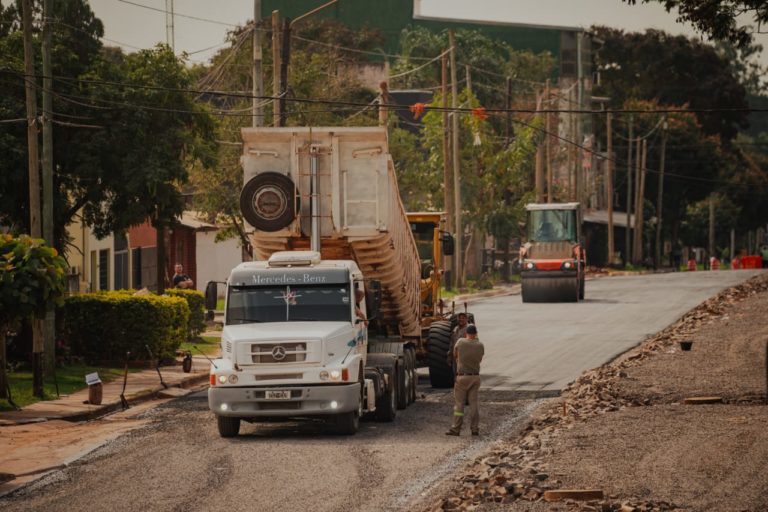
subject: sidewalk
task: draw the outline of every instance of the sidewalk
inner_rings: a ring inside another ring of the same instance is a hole
[[[2,427],[42,422],[52,420],[63,420],[73,422],[97,418],[111,412],[122,408],[120,397],[124,379],[120,378],[103,384],[103,399],[100,405],[87,404],[89,392],[87,388],[54,400],[36,402],[18,411],[8,411],[0,413],[0,434]],[[181,365],[169,366],[160,368],[166,388],[161,383],[157,371],[153,368],[128,374],[125,396],[130,405],[157,397],[183,396],[183,389],[207,382],[210,363],[203,357],[193,357],[192,372],[184,373]]]

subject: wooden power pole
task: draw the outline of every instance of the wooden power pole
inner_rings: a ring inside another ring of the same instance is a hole
[[[446,212],[447,224],[446,228],[449,232],[453,232],[453,206],[452,202],[453,194],[450,151],[450,132],[448,106],[448,55],[444,52],[441,58],[441,88],[443,115],[443,138],[442,142],[443,154],[443,172],[444,188],[443,192],[444,206]]]
[[[27,123],[28,151],[29,193],[30,227],[30,233],[33,238],[42,238],[41,213],[41,188],[39,163],[36,85],[32,37],[32,0],[22,0],[22,13],[25,77],[25,88]],[[44,345],[43,320],[34,319],[32,323],[33,339],[32,353],[33,375],[33,395],[43,398],[42,357]]]
[[[460,167],[459,126],[459,121],[457,109],[458,105],[458,91],[456,57],[455,37],[453,30],[449,30],[450,57],[452,97],[452,155],[454,200],[455,230],[456,234],[455,247],[454,281],[456,288],[461,288],[463,284],[462,274],[463,270],[462,260],[463,230],[461,215]]]
[[[607,199],[608,221],[608,265],[612,265],[614,261],[614,251],[615,247],[614,242],[613,202],[613,167],[612,124],[612,113],[608,112],[606,116],[607,143],[607,170],[606,175]]]
[[[543,145],[538,143],[535,156],[535,178],[536,200],[537,203],[544,203],[544,182],[543,149]],[[542,105],[542,101],[543,97],[539,94],[537,94],[536,110],[540,112]],[[540,117],[540,114],[536,115]]]
[[[254,14],[252,34],[253,55],[252,86],[252,126],[255,127],[263,126],[263,109],[262,105],[263,87],[263,70],[262,63],[263,59],[262,44],[262,33],[260,28],[261,14],[261,0],[254,0]]]
[[[280,73],[281,66],[280,61],[280,34],[279,11],[274,10],[271,17],[272,37],[271,36],[273,64],[272,68],[273,82],[273,126],[280,126],[281,113],[280,112],[280,97],[281,92]]]
[[[665,172],[665,158],[667,139],[667,121],[665,120],[662,126],[662,135],[660,163],[658,183],[657,206],[657,219],[655,237],[655,253],[654,264],[657,269],[662,265],[662,242],[661,231],[662,233],[664,176]]]
[[[644,199],[646,171],[647,153],[647,139],[643,139],[638,145],[638,153],[637,157],[638,161],[636,185],[637,185],[635,216],[636,223],[635,230],[635,261],[642,264],[644,246],[643,242],[644,220]]]
[[[53,86],[51,57],[52,9],[53,0],[44,0],[43,8],[42,55],[43,86],[42,93],[42,227],[43,237],[51,247],[55,247],[53,219],[53,140],[52,119],[53,107],[52,90]],[[43,329],[44,337],[43,346],[44,362],[43,366],[45,375],[53,377],[55,370],[55,312],[53,308],[46,311]]]
[[[633,186],[632,188],[633,180],[632,171],[633,163],[632,159],[633,153],[633,116],[630,114],[628,122],[628,143],[627,166],[627,175],[626,180],[627,184],[626,203],[626,224],[625,233],[624,260],[625,264],[632,262],[632,222]]]

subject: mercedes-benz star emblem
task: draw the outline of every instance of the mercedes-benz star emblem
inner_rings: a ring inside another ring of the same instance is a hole
[[[271,354],[273,358],[275,361],[279,361],[283,360],[286,356],[286,350],[284,346],[278,345],[273,348]]]

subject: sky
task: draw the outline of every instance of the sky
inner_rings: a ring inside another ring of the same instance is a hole
[[[422,15],[429,16],[496,21],[586,28],[594,24],[601,24],[632,31],[642,31],[648,28],[661,29],[674,34],[697,35],[691,26],[677,22],[675,13],[667,13],[659,3],[629,5],[621,0],[471,0],[421,0]],[[204,62],[226,43],[225,37],[228,30],[253,18],[253,0],[174,0],[174,11],[179,14],[208,19],[218,22],[203,21],[177,16],[175,20],[175,48],[177,52],[187,51],[192,62]],[[166,40],[166,18],[164,13],[157,11],[165,9],[166,0],[90,0],[92,9],[105,25],[105,43],[120,46],[129,51],[149,47]],[[768,47],[768,33],[756,35],[756,41]],[[768,51],[763,51],[759,62],[768,67]],[[157,10],[151,10],[135,4],[152,7]],[[352,2],[358,0],[339,0]]]

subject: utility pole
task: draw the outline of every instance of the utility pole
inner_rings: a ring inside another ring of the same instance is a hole
[[[379,125],[385,127],[387,126],[388,120],[388,109],[387,105],[389,102],[388,89],[388,85],[386,81],[380,82],[380,93],[378,101],[379,105],[378,112]]]
[[[730,231],[730,253],[731,263],[732,263],[734,258],[736,257],[735,252],[735,230],[733,227]]]
[[[441,87],[443,118],[443,174],[444,184],[443,197],[447,220],[447,230],[453,233],[453,207],[452,200],[453,194],[451,168],[450,147],[450,132],[448,106],[448,89],[447,85],[448,77],[448,55],[444,52],[441,58]]]
[[[52,0],[44,0],[43,9],[42,69],[43,73],[42,108],[43,125],[42,130],[42,217],[43,237],[52,248],[55,244],[53,222],[53,170],[52,93],[51,36],[52,29],[51,20],[53,16]],[[44,334],[43,348],[44,360],[44,371],[47,376],[54,376],[55,368],[55,313],[53,308],[46,311],[43,330]]]
[[[283,20],[282,44],[280,74],[281,87],[280,102],[280,126],[285,126],[287,118],[287,106],[288,78],[290,59],[291,19],[287,18]]]
[[[40,195],[41,187],[39,169],[36,85],[32,39],[32,9],[31,0],[22,0],[23,36],[25,71],[25,88],[27,121],[29,185],[30,233],[33,238],[42,238],[42,229],[40,215]],[[33,371],[33,394],[38,397],[43,397],[42,356],[44,345],[43,321],[35,318],[32,322],[33,338],[32,357]]]
[[[175,51],[175,44],[174,21],[174,4],[173,0],[166,0],[165,4],[166,18],[166,43],[171,49]]]
[[[715,256],[715,197],[714,193],[709,196],[709,213],[708,252],[710,258]]]
[[[279,97],[281,92],[280,75],[281,64],[280,63],[280,40],[279,11],[273,9],[271,18],[272,34],[272,47],[273,67],[272,71],[273,79],[273,126],[279,126],[281,117],[280,108],[281,103]]]
[[[647,139],[643,139],[638,146],[638,157],[637,180],[636,184],[638,188],[636,198],[636,202],[635,217],[636,221],[635,238],[635,259],[637,263],[642,263],[644,248],[643,241],[644,219],[644,197],[647,154]]]
[[[627,176],[626,212],[626,219],[624,255],[624,260],[625,264],[631,262],[632,258],[631,246],[632,236],[632,219],[633,189],[632,185],[633,181],[632,171],[633,163],[632,159],[633,151],[633,116],[630,114],[628,122],[628,143],[627,166]]]
[[[551,108],[550,84],[550,80],[547,78],[545,89],[545,99],[546,105],[545,112],[545,158],[547,182],[547,203],[553,203],[553,178],[551,162],[550,133],[550,113],[548,112]]]
[[[662,228],[664,176],[665,172],[665,158],[667,139],[667,122],[665,118],[662,127],[662,136],[660,162],[658,185],[657,206],[657,219],[655,237],[655,256],[654,263],[656,268],[661,266],[662,251],[661,244],[661,234]]]
[[[608,265],[612,265],[614,261],[614,234],[613,211],[613,172],[612,141],[612,113],[608,112],[606,116],[607,144],[607,174],[606,178],[607,194],[608,226]]]
[[[453,30],[449,30],[450,58],[452,89],[452,153],[454,202],[455,228],[456,232],[454,276],[454,281],[456,288],[461,288],[463,284],[462,274],[463,274],[462,256],[463,236],[463,229],[461,217],[460,164],[459,129],[459,121],[457,109],[458,105],[458,92],[455,39]]]
[[[543,145],[538,143],[535,158],[535,177],[536,199],[537,203],[544,203],[544,183],[543,150]],[[542,108],[542,104],[543,98],[541,94],[537,94],[537,98],[536,109],[538,113],[537,116],[541,116],[540,112]]]
[[[505,120],[505,140],[507,148],[510,145],[514,136],[514,129],[512,123],[512,81],[511,77],[507,77],[506,82],[506,86],[505,107],[506,111]]]
[[[261,0],[254,0],[254,15],[252,33],[253,57],[252,98],[252,127],[258,127],[263,126],[263,109],[261,105],[263,93],[263,72],[262,63],[263,59],[262,50],[262,33],[260,28],[261,14]]]

